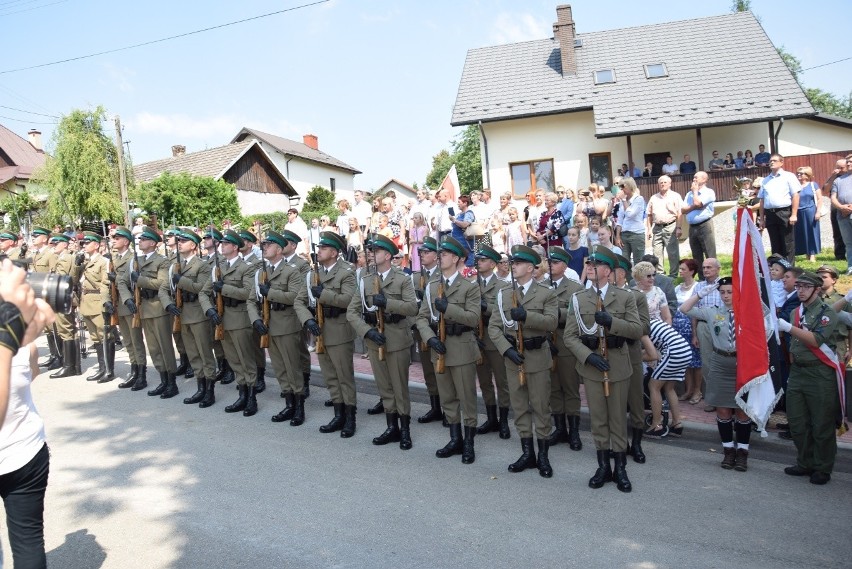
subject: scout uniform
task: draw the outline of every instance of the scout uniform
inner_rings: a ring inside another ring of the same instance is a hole
[[[836,330],[837,334],[836,349],[837,355],[840,362],[845,362],[848,346],[847,347],[849,332],[849,328],[841,322],[839,322]],[[841,300],[845,300],[844,296],[837,291],[833,286],[830,292],[821,291],[820,296],[829,306],[833,306],[837,302]],[[829,274],[836,282],[839,277],[839,273],[835,267],[826,264],[819,267],[815,272],[822,277],[823,273]]]
[[[436,452],[436,456],[444,458],[462,453],[462,463],[469,464],[475,461],[474,439],[477,423],[477,405],[475,363],[480,355],[474,332],[479,320],[481,295],[477,286],[463,278],[457,270],[449,279],[440,272],[428,283],[416,322],[419,333],[431,347],[440,399],[450,430],[450,442]],[[462,244],[450,236],[445,236],[440,245],[440,251],[465,259],[468,253]],[[442,342],[438,335],[442,314],[445,326],[446,338]],[[443,358],[444,372],[438,372],[438,360]],[[461,420],[464,420],[464,438],[462,438]],[[446,307],[443,313],[439,310],[439,304]],[[439,295],[439,287],[443,288],[443,293]]]
[[[564,342],[564,331],[569,314],[567,308],[573,294],[583,289],[581,284],[564,275],[561,279],[552,283],[552,287],[557,296],[558,312],[558,324],[554,340],[557,349],[555,369],[551,370],[551,382],[550,405],[555,428],[548,440],[549,447],[562,442],[567,442],[572,450],[578,451],[583,448],[579,433],[580,417],[580,407],[579,376],[576,369],[576,358]],[[561,247],[552,246],[548,251],[551,262],[555,261],[569,264],[572,258],[569,252]]]
[[[364,337],[371,365],[386,416],[387,428],[381,435],[373,439],[374,445],[384,445],[390,442],[399,442],[402,449],[407,450],[412,447],[410,432],[410,399],[408,385],[408,369],[410,364],[413,341],[410,318],[417,315],[417,299],[411,278],[400,269],[390,266],[385,272],[377,274],[360,274],[356,291],[348,305],[347,318],[357,337]],[[385,236],[377,235],[371,242],[372,249],[382,249],[396,256],[399,252],[395,244]],[[373,301],[377,296],[385,301],[383,307],[376,306]],[[383,330],[377,330],[379,314],[383,317]],[[380,347],[376,340],[382,341],[383,359],[379,356]]]
[[[509,439],[508,415],[510,402],[506,365],[502,354],[494,344],[488,333],[488,326],[494,311],[498,291],[506,286],[505,282],[499,279],[493,271],[488,277],[477,276],[475,283],[480,289],[482,300],[480,309],[485,308],[480,317],[484,322],[485,329],[481,341],[482,364],[477,366],[476,371],[487,414],[487,422],[477,428],[477,434],[484,434],[498,430],[502,439]],[[491,259],[496,263],[500,261],[500,254],[488,245],[482,245],[476,255],[477,259],[482,258]],[[498,403],[500,412],[499,419],[497,415]]]
[[[431,356],[423,341],[415,323],[412,327],[413,337],[420,350],[420,361],[426,386],[430,401],[430,410],[418,419],[418,423],[424,424],[443,418],[435,371]],[[422,271],[411,276],[418,300],[418,306],[421,305],[426,284],[436,275],[437,264],[430,270],[421,265]],[[433,237],[425,237],[418,251],[438,251],[438,243]]]
[[[87,258],[81,266],[80,283],[81,298],[79,309],[87,329],[92,339],[97,357],[98,371],[85,379],[89,381],[97,381],[107,377],[113,378],[114,366],[115,346],[114,341],[106,339],[104,335],[104,315],[106,303],[110,302],[108,271],[108,262],[103,256],[96,252]],[[84,237],[83,242],[101,242],[101,236],[95,233],[86,231]]]
[[[260,348],[260,334],[255,330],[253,330],[254,344],[254,353],[256,364],[256,374],[255,393],[262,393],[266,389],[265,380],[265,369],[266,355],[264,349]],[[255,274],[260,267],[263,261],[256,255],[250,252],[246,253],[240,252],[241,256],[246,263],[251,267]],[[250,231],[244,230],[239,232],[239,235],[244,241],[246,248],[257,243],[257,237]]]
[[[510,472],[521,472],[527,468],[538,467],[541,477],[552,477],[548,454],[548,438],[552,429],[550,409],[552,356],[549,341],[558,324],[558,303],[555,291],[531,278],[527,283],[506,287],[499,291],[496,302],[496,313],[490,320],[488,333],[497,350],[509,359],[505,364],[516,428],[521,440],[522,456],[508,468]],[[541,265],[542,260],[538,253],[529,247],[522,245],[517,245],[511,248],[511,262],[530,264],[534,267]],[[537,460],[533,445],[533,421],[539,453]],[[523,359],[521,365],[512,360],[512,351]],[[523,346],[518,345],[518,331],[523,331]],[[525,377],[521,384],[521,372]],[[517,307],[513,306],[517,298]]]
[[[599,292],[594,286],[575,293],[569,305],[563,342],[577,359],[576,369],[583,381],[590,415],[592,433],[596,448],[599,468],[589,482],[591,488],[601,488],[605,482],[614,479],[609,457],[614,453],[616,482],[620,491],[631,491],[631,486],[625,470],[627,444],[626,435],[627,402],[632,368],[627,340],[632,339],[638,341],[642,335],[642,328],[633,294],[626,290],[617,288],[613,285],[604,285]],[[613,271],[617,261],[615,255],[605,247],[597,245],[588,262],[607,265]],[[604,359],[599,355],[600,342],[606,342],[608,356]],[[601,326],[596,320],[607,321],[611,318],[602,338],[599,333]],[[596,365],[609,366],[605,373]],[[602,303],[601,311],[597,308],[599,297]]]
[[[331,267],[324,267],[319,270],[319,285],[314,284],[316,278],[312,269],[305,277],[307,286],[300,291],[296,299],[295,309],[301,323],[316,335],[322,335],[325,351],[318,355],[320,366],[332,399],[335,415],[333,420],[320,428],[320,432],[329,433],[341,430],[341,438],[349,438],[355,434],[357,405],[353,363],[354,333],[346,317],[346,310],[355,292],[355,273],[351,264],[338,257]],[[333,247],[339,253],[347,248],[345,242],[337,233],[321,232],[319,246]],[[324,327],[320,330],[309,306],[323,311]]]
[[[190,363],[184,343],[181,330],[174,331],[174,323],[175,315],[169,314],[172,321],[172,336],[179,355],[179,362],[177,363],[176,376],[183,376],[188,379],[195,377],[195,373],[193,368]],[[180,232],[177,227],[171,227],[163,234],[166,240],[165,247],[165,253],[168,263],[168,277],[171,278],[176,266],[180,263],[177,242],[177,238]],[[165,284],[167,293],[174,301],[174,289],[170,281]]]
[[[147,386],[146,350],[144,342],[142,326],[132,327],[133,314],[120,299],[133,298],[133,291],[127,288],[130,282],[127,274],[134,269],[134,252],[130,249],[135,247],[134,239],[130,230],[123,226],[118,226],[115,231],[114,235],[128,240],[129,248],[122,254],[112,253],[112,267],[113,271],[110,275],[110,280],[115,283],[120,300],[117,307],[119,319],[119,327],[131,364],[131,372],[124,382],[119,384],[118,388],[130,388],[136,391],[143,389]]]
[[[58,378],[69,377],[81,374],[81,356],[79,344],[75,336],[75,315],[78,303],[76,293],[74,293],[71,312],[67,314],[56,313],[55,327],[59,338],[62,344],[63,366],[57,371],[49,376],[52,378]],[[57,259],[54,269],[55,274],[67,276],[72,279],[72,289],[76,278],[76,274],[73,254],[67,248],[57,255]],[[60,242],[69,243],[69,238],[64,234],[52,234],[50,241],[53,244]]]
[[[300,364],[300,368],[302,372],[304,386],[303,391],[305,398],[309,398],[310,390],[311,358],[308,350],[308,346],[310,335],[306,329],[301,330],[302,340],[299,346]],[[310,270],[310,263],[305,259],[294,252],[291,256],[284,259],[287,264],[299,270],[300,274],[306,279]],[[297,234],[289,230],[284,230],[280,233],[288,242],[298,244],[303,240]]]

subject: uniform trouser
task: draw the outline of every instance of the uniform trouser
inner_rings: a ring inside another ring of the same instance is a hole
[[[645,230],[641,232],[630,232],[622,231],[621,235],[623,255],[634,264],[638,263],[645,254]]]
[[[481,352],[483,355],[483,364],[476,366],[476,372],[484,402],[488,406],[498,405],[502,408],[506,408],[510,406],[510,401],[505,359],[497,350],[490,350],[486,349]],[[495,383],[496,385],[496,397],[495,394]]]
[[[199,378],[214,379],[216,372],[216,363],[212,348],[211,335],[209,321],[205,320],[199,322],[188,324],[181,322],[181,334],[185,351],[193,370]]]
[[[693,258],[700,268],[705,258],[716,258],[716,253],[714,227],[712,219],[701,223],[689,226],[689,243]]]
[[[221,360],[225,357],[224,350],[222,346],[221,340],[217,340],[213,339],[213,349],[214,355],[217,360]],[[211,339],[215,337],[215,330],[216,326],[210,321],[207,322],[210,328],[210,335]]]
[[[260,339],[261,337],[259,333],[253,329],[253,342],[255,363],[256,367],[261,368],[266,368],[266,354],[265,349],[260,347]]]
[[[677,222],[673,222],[668,225],[653,225],[652,230],[652,243],[653,253],[659,260],[662,265],[663,261],[663,252],[665,252],[669,262],[669,275],[673,277],[677,276],[679,265],[679,241],[676,235]]]
[[[152,361],[155,367],[158,372],[165,372],[174,373],[177,368],[174,350],[172,343],[171,329],[172,321],[168,314],[163,315],[151,318],[142,318],[142,327],[146,344]]]
[[[556,370],[551,372],[551,382],[550,405],[552,414],[565,414],[571,416],[580,416],[581,399],[579,389],[580,379],[576,369],[576,359],[572,355],[560,356],[556,358]],[[568,348],[561,347],[560,353]]]
[[[427,391],[430,396],[439,396],[436,376],[433,363],[431,357],[431,350],[427,347],[424,351],[422,344],[420,346],[420,359]],[[419,337],[415,335],[415,339]]]
[[[311,361],[310,354],[308,350],[308,345],[310,341],[310,334],[303,329],[301,332],[301,340],[299,349],[300,361],[300,369],[303,374],[311,374]]]
[[[644,376],[642,362],[632,364],[632,372],[629,381],[628,403],[630,416],[629,421],[630,426],[635,429],[645,429],[644,418]]]
[[[533,423],[537,439],[548,439],[552,429],[552,421],[550,404],[551,388],[551,373],[549,365],[545,370],[534,372],[525,371],[525,385],[520,385],[519,376],[516,365],[510,363],[506,364],[510,398],[514,416],[514,423],[520,439],[533,437]],[[534,350],[527,350],[525,355],[529,357],[533,355]],[[547,346],[542,350],[550,350]]]
[[[119,316],[119,327],[129,358],[131,364],[146,366],[146,358],[145,347],[143,337],[143,330],[141,326],[137,328],[132,327],[133,314],[126,316]]]
[[[813,367],[802,367],[793,362],[787,388],[787,417],[791,435],[797,449],[797,464],[802,467],[825,473],[832,473],[837,449],[835,426],[835,418],[839,412],[839,399],[835,373],[832,369],[824,365]]]
[[[300,351],[299,347],[302,341],[300,330],[289,334],[270,336],[269,349],[270,358],[282,393],[302,395],[304,387],[304,382],[300,366]]]
[[[104,339],[104,319],[102,314],[99,314],[91,316],[83,316],[84,323],[90,335],[91,341],[94,343],[102,343]]]
[[[629,379],[609,382],[609,398],[604,395],[604,385],[603,381],[584,378],[585,392],[589,409],[592,433],[595,444],[596,450],[611,450],[617,452],[625,452],[627,447],[626,428],[626,418],[629,387]]]
[[[186,350],[182,336],[182,331],[177,332],[172,332],[173,339],[178,352],[178,354],[186,354]],[[172,326],[174,326],[174,321],[175,317],[171,315]]]
[[[357,404],[354,376],[353,354],[354,350],[354,342],[349,342],[332,346],[325,345],[325,352],[318,355],[321,370],[333,402],[339,404],[353,406]]]
[[[464,420],[464,426],[477,427],[477,405],[475,363],[471,363],[454,366],[445,366],[445,373],[436,373],[437,385],[442,408],[449,424],[459,424]]]
[[[408,383],[408,370],[410,363],[410,346],[391,352],[386,350],[384,362],[379,360],[378,349],[374,349],[374,345],[371,341],[368,345],[369,358],[379,393],[386,413],[397,413],[401,415],[410,416],[410,397]]]
[[[61,340],[74,340],[75,328],[74,323],[75,315],[73,311],[68,314],[56,314],[55,324],[58,335]]]
[[[238,385],[254,386],[256,382],[256,372],[252,342],[253,338],[251,326],[232,330],[225,329],[222,344],[225,355],[234,373]]]

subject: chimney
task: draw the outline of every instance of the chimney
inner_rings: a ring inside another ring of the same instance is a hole
[[[171,148],[173,157],[177,157],[185,155],[186,151],[186,147],[183,145],[173,145]]]
[[[562,75],[564,77],[569,75],[576,76],[577,72],[577,66],[575,52],[575,24],[572,17],[572,12],[571,5],[558,5],[556,9],[557,15],[557,21],[553,25],[554,38],[557,40],[560,46]]]
[[[30,143],[34,148],[37,152],[43,152],[42,142],[41,137],[41,132],[32,128],[28,133],[28,138]]]
[[[303,137],[303,141],[305,145],[315,150],[318,150],[318,139],[316,135],[312,134],[304,134]]]

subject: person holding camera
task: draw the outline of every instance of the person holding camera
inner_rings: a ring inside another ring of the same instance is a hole
[[[95,232],[85,231],[83,239],[83,251],[76,255],[75,264],[80,275],[80,311],[87,329],[94,344],[98,368],[97,372],[87,377],[86,381],[95,381],[114,378],[115,342],[105,337],[105,321],[115,309],[110,299],[109,291],[108,262],[99,252],[102,237]]]

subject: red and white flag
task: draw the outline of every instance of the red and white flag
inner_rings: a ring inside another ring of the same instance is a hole
[[[441,189],[447,190],[448,194],[448,202],[456,202],[461,192],[456,167],[454,163],[441,184]]]
[[[764,278],[768,281],[769,271],[762,247],[760,235],[749,211],[743,207],[737,209],[736,239],[734,249],[732,278],[733,290],[733,304],[736,327],[737,370],[735,399],[740,408],[755,422],[762,437],[766,437],[765,426],[782,392],[776,394],[769,371],[769,354],[767,342],[767,328],[764,317],[756,263],[760,263]],[[770,306],[769,314],[770,326],[775,327],[774,307]]]

